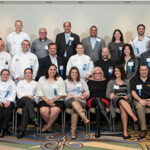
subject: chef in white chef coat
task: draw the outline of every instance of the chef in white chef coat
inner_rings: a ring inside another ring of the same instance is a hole
[[[28,34],[24,32],[22,32],[23,24],[24,23],[20,20],[16,20],[15,25],[15,31],[9,34],[7,38],[7,42],[6,43],[8,52],[12,55],[10,56],[13,56],[19,52],[21,52],[22,48],[21,49],[21,44],[23,40],[29,40],[30,42],[30,38]]]
[[[31,68],[33,71],[33,79],[35,79],[38,69],[39,65],[38,61],[37,56],[29,51],[30,47],[30,42],[28,40],[24,40],[21,45],[22,47],[22,51],[14,56],[12,60],[11,71],[13,77],[15,81],[25,80],[24,79],[24,70],[27,68]]]
[[[4,69],[10,69],[11,59],[11,57],[9,53],[4,51],[5,47],[4,41],[1,39],[0,40],[0,72]]]
[[[16,95],[16,87],[14,82],[10,79],[9,80],[10,73],[8,69],[4,69],[1,71],[0,88],[0,121],[2,122],[2,126],[0,128],[0,137],[4,137],[5,135],[5,133],[8,128],[9,122],[12,116],[12,109],[13,111]]]
[[[70,72],[71,67],[75,66],[79,69],[80,75],[81,78],[86,80],[89,79],[90,75],[91,75],[94,68],[94,67],[93,63],[90,57],[84,54],[84,47],[82,43],[78,43],[76,47],[77,54],[70,57],[69,62],[68,60],[66,73],[67,77],[69,74],[69,70]]]

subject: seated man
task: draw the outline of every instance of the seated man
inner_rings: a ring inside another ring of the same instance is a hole
[[[139,75],[135,76],[131,81],[131,93],[135,101],[134,102],[135,106],[137,110],[137,113],[139,118],[141,131],[140,133],[140,137],[143,138],[145,137],[147,132],[146,133],[147,128],[146,126],[145,109],[146,107],[150,107],[150,78],[148,78],[148,69],[147,65],[140,65],[139,70]]]

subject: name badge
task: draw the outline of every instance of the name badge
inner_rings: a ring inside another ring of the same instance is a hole
[[[69,40],[74,41],[74,37],[69,37]]]
[[[79,88],[81,88],[81,84],[79,83],[76,84],[77,92],[77,93],[81,93],[81,89]]]
[[[62,77],[63,75],[63,66],[60,66],[60,69],[61,73],[60,71]]]
[[[141,90],[142,89],[142,85],[136,85],[137,90]]]
[[[83,67],[83,71],[85,71],[87,67],[87,64],[84,64]]]
[[[113,71],[113,68],[109,68],[108,71],[110,73],[114,72]]]
[[[119,53],[121,57],[122,54],[122,47],[120,46],[119,49]]]
[[[149,62],[150,62],[150,58],[147,58],[146,61]]]
[[[114,85],[114,89],[119,89],[119,86],[118,85]]]
[[[136,48],[137,54],[140,54],[140,52],[139,48]]]
[[[128,62],[128,66],[133,66],[134,63],[132,62]]]
[[[97,42],[101,42],[101,39],[97,38],[96,40]]]
[[[48,50],[48,45],[45,45],[44,49],[45,47],[45,50]]]
[[[120,45],[119,50],[122,51],[122,47]]]
[[[56,97],[57,93],[57,84],[52,84],[52,89],[54,90],[54,94]]]

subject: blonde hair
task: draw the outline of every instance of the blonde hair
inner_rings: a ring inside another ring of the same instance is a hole
[[[95,72],[98,71],[101,73],[101,81],[103,81],[107,79],[104,77],[104,73],[101,68],[102,67],[96,67],[93,69],[92,76],[90,79],[93,80],[95,80],[94,75]]]

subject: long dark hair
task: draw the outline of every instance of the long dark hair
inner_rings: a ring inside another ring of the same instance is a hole
[[[69,81],[73,81],[72,76],[71,78],[71,74],[72,70],[76,70],[78,75],[77,76],[77,81],[80,81],[80,75],[79,71],[77,67],[74,66],[70,69],[68,79]]]
[[[55,64],[50,64],[45,71],[45,78],[48,79],[49,77],[49,76],[48,72],[50,67],[53,66],[56,68],[56,73],[54,77],[54,78],[56,81],[58,77],[57,68]]]
[[[124,41],[123,35],[120,29],[115,29],[113,33],[112,40],[112,42],[115,42],[116,38],[115,40],[115,36],[114,36],[117,31],[119,32],[121,36],[120,39],[121,42],[125,42]]]
[[[127,79],[126,74],[124,68],[120,65],[118,65],[114,67],[112,75],[112,80],[115,80],[116,78],[115,73],[115,69],[119,69],[121,74],[121,80],[123,80]]]
[[[126,47],[129,47],[130,51],[130,55],[132,59],[135,58],[134,52],[132,46],[129,44],[125,44],[122,49],[122,55],[121,53],[120,61],[118,62],[124,63],[125,62],[124,57],[125,59],[125,55],[124,52]]]

